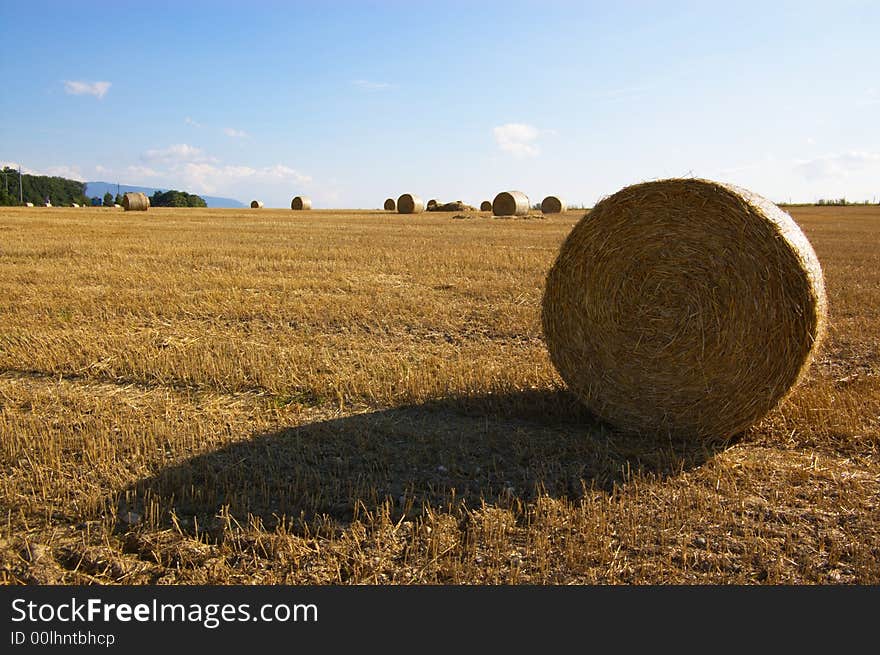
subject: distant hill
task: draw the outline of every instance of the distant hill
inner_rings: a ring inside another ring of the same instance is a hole
[[[108,191],[115,196],[117,192],[117,184],[104,182],[86,182],[86,195],[89,197],[102,197]],[[243,203],[233,198],[213,197],[199,194],[206,202],[209,208],[242,208],[247,206]],[[148,196],[152,196],[156,190],[167,191],[167,188],[154,188],[125,185],[119,184],[118,189],[119,193],[134,192],[140,192],[144,193]]]

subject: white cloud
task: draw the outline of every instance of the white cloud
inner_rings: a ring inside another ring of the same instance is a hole
[[[93,95],[99,99],[103,98],[111,86],[111,82],[101,81],[92,82],[78,81],[64,81],[65,92],[72,95]]]
[[[79,181],[87,181],[77,166],[72,166],[60,165],[58,166],[49,166],[42,174],[50,176],[62,177]]]
[[[307,185],[312,182],[312,178],[288,166],[279,164],[271,166],[259,168],[237,165],[227,165],[219,166],[208,163],[186,163],[176,174],[180,175],[188,187],[204,193],[213,193],[220,189],[236,188],[241,182],[246,181],[251,184],[258,183],[275,185],[282,182],[292,185]]]
[[[51,166],[44,169],[32,169],[21,164],[21,170],[23,174],[46,176],[53,176],[62,177],[79,181],[86,181],[86,176],[83,175],[79,167],[75,166],[61,165]],[[20,165],[18,162],[0,161],[0,169],[7,167],[18,170]]]
[[[130,165],[125,169],[127,174],[138,178],[149,177],[160,177],[162,174],[151,167],[135,165]]]
[[[230,137],[235,138],[242,138],[247,136],[247,133],[245,131],[227,127],[223,129],[224,134]]]
[[[352,81],[352,84],[356,87],[365,90],[384,90],[392,88],[395,85],[385,82],[379,82],[362,79]]]
[[[9,168],[14,169],[17,171],[20,167],[23,174],[36,174],[33,170],[23,165],[18,162],[6,161],[0,161],[0,169],[5,168]]]
[[[517,157],[532,157],[537,155],[541,152],[536,140],[542,135],[552,132],[548,130],[541,130],[531,125],[519,123],[509,123],[492,128],[496,143],[500,149]]]
[[[851,151],[843,153],[830,154],[810,159],[795,161],[795,171],[808,180],[818,180],[832,178],[846,177],[852,174],[870,169],[880,169],[880,154],[862,151]]]
[[[184,162],[204,162],[217,161],[213,158],[207,157],[201,149],[187,144],[175,144],[162,149],[155,149],[147,150],[142,156],[143,160],[149,162],[158,162],[170,164]]]
[[[190,117],[188,115],[185,119],[185,123],[188,125],[200,128],[204,126]]]

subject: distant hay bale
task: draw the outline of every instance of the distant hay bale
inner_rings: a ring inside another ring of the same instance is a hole
[[[427,210],[432,210],[438,205],[438,201],[435,199],[430,199],[427,204],[426,207]]]
[[[548,196],[541,202],[541,210],[543,214],[562,213],[567,208],[560,198],[553,196]]]
[[[811,245],[792,218],[770,202],[744,189],[701,179],[670,179],[629,186],[600,201],[570,232],[547,276],[542,305],[542,325],[551,360],[568,386],[595,415],[628,432],[699,439],[729,438],[751,426],[779,403],[804,375],[825,331],[827,309],[822,270]]]
[[[465,203],[461,200],[444,203],[440,203],[436,201],[434,205],[427,208],[427,211],[438,212],[450,212],[471,211],[475,211],[475,208]]]
[[[121,207],[126,211],[146,211],[150,206],[150,201],[148,196],[140,192],[127,192],[123,195]],[[119,205],[114,205],[115,207],[119,207]]]
[[[490,201],[486,200],[481,203],[480,207],[480,211],[492,211],[492,204]]]
[[[523,193],[518,191],[500,192],[495,198],[492,204],[492,211],[495,216],[520,216],[528,214],[530,206],[528,197]]]
[[[251,209],[252,208],[262,208],[263,206],[263,202],[258,200],[252,200],[250,204]]]
[[[424,210],[424,205],[422,199],[411,194],[402,194],[397,201],[397,209],[400,214],[405,214],[422,213]]]
[[[396,203],[394,199],[393,198],[389,198],[385,200],[384,205],[384,209],[388,211],[395,211],[396,209]]]
[[[291,206],[291,210],[311,210],[312,206],[310,198],[302,196],[297,196],[292,199]]]
[[[72,202],[71,207],[78,208],[80,205],[77,203],[73,203]]]
[[[25,205],[27,207],[34,207],[34,203],[30,202],[26,202]]]

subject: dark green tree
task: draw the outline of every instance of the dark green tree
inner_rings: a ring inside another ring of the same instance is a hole
[[[104,194],[103,199],[103,206],[112,206],[114,203],[114,199],[112,194],[109,191]]]

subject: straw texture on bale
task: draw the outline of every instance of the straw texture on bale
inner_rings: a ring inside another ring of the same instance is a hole
[[[517,191],[500,192],[493,201],[492,206],[492,211],[495,216],[520,216],[528,214],[530,206],[528,197],[524,193]]]
[[[263,206],[263,202],[258,200],[252,200],[250,204],[251,209],[252,208],[262,208]]]
[[[565,211],[566,207],[562,200],[555,196],[548,196],[541,202],[541,210],[543,214],[560,213]]]
[[[384,205],[384,209],[388,211],[392,211],[396,210],[396,203],[394,199],[393,198],[389,198],[385,200]]]
[[[420,213],[424,211],[424,205],[422,199],[411,194],[402,194],[397,201],[397,209],[399,213],[404,214]]]
[[[122,208],[126,211],[144,211],[148,210],[150,206],[150,202],[149,198],[146,194],[138,192],[127,192],[123,195],[122,202]]]
[[[701,179],[671,179],[632,185],[602,200],[571,230],[547,276],[542,305],[542,324],[551,360],[568,386],[597,416],[624,431],[696,439],[729,438],[751,426],[777,405],[804,375],[824,335],[827,309],[822,269],[811,245],[792,218],[772,203],[744,189]]]
[[[492,204],[490,201],[486,200],[482,201],[480,207],[480,211],[492,211]]]
[[[301,196],[297,196],[292,199],[291,206],[291,210],[310,210],[312,206],[310,198]]]

